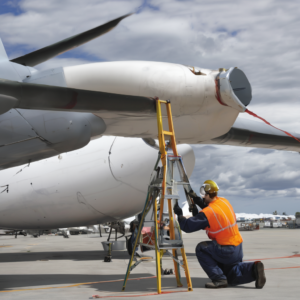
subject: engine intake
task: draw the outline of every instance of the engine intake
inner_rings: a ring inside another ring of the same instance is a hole
[[[231,107],[238,110],[238,111],[243,112],[246,110],[246,106],[251,102],[252,96],[252,91],[251,86],[246,76],[243,71],[237,68],[232,67],[228,70],[221,69],[221,71],[216,79],[216,83],[217,97],[220,103]]]

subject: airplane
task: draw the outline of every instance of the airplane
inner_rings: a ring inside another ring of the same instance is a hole
[[[192,173],[195,163],[195,157],[190,144],[213,144],[268,148],[291,151],[300,151],[299,142],[262,123],[238,119],[239,114],[245,112],[252,99],[251,85],[243,71],[237,68],[212,70],[164,62],[132,61],[103,62],[38,71],[35,66],[104,34],[116,27],[129,14],[87,31],[17,58],[9,60],[1,40],[0,43],[0,228],[43,230],[42,229],[75,227],[114,222],[133,216],[142,210],[151,173],[158,155],[156,113],[155,104],[157,98],[171,101],[173,118],[179,152],[182,156],[188,176]]]

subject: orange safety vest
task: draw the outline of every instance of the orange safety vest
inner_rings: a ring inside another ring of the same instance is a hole
[[[208,220],[210,227],[206,227],[206,231],[209,238],[213,240],[216,240],[218,244],[223,245],[232,245],[237,246],[244,241],[243,240],[238,228],[236,221],[236,217],[233,209],[229,201],[224,198],[220,197],[215,197],[215,200],[208,204],[208,207],[204,208],[202,211],[206,216]]]

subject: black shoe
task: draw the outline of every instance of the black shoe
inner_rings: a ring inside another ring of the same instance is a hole
[[[205,284],[205,287],[208,288],[215,288],[213,289],[220,288],[224,288],[228,286],[228,284],[227,280],[221,280],[217,281],[213,281]]]
[[[254,264],[253,268],[256,280],[255,284],[256,288],[261,289],[262,289],[266,282],[266,278],[264,270],[264,266],[262,262],[260,261],[256,261]]]

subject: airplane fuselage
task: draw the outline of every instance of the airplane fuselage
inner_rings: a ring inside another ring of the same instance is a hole
[[[145,143],[142,139],[114,137],[110,136],[94,140],[84,148],[37,162],[1,171],[1,185],[5,191],[0,194],[0,228],[35,229],[43,229],[90,225],[124,219],[142,211],[151,174],[158,156],[158,151]],[[183,157],[188,174],[192,172],[195,162],[195,158],[192,148],[187,145],[180,145],[178,148]]]

